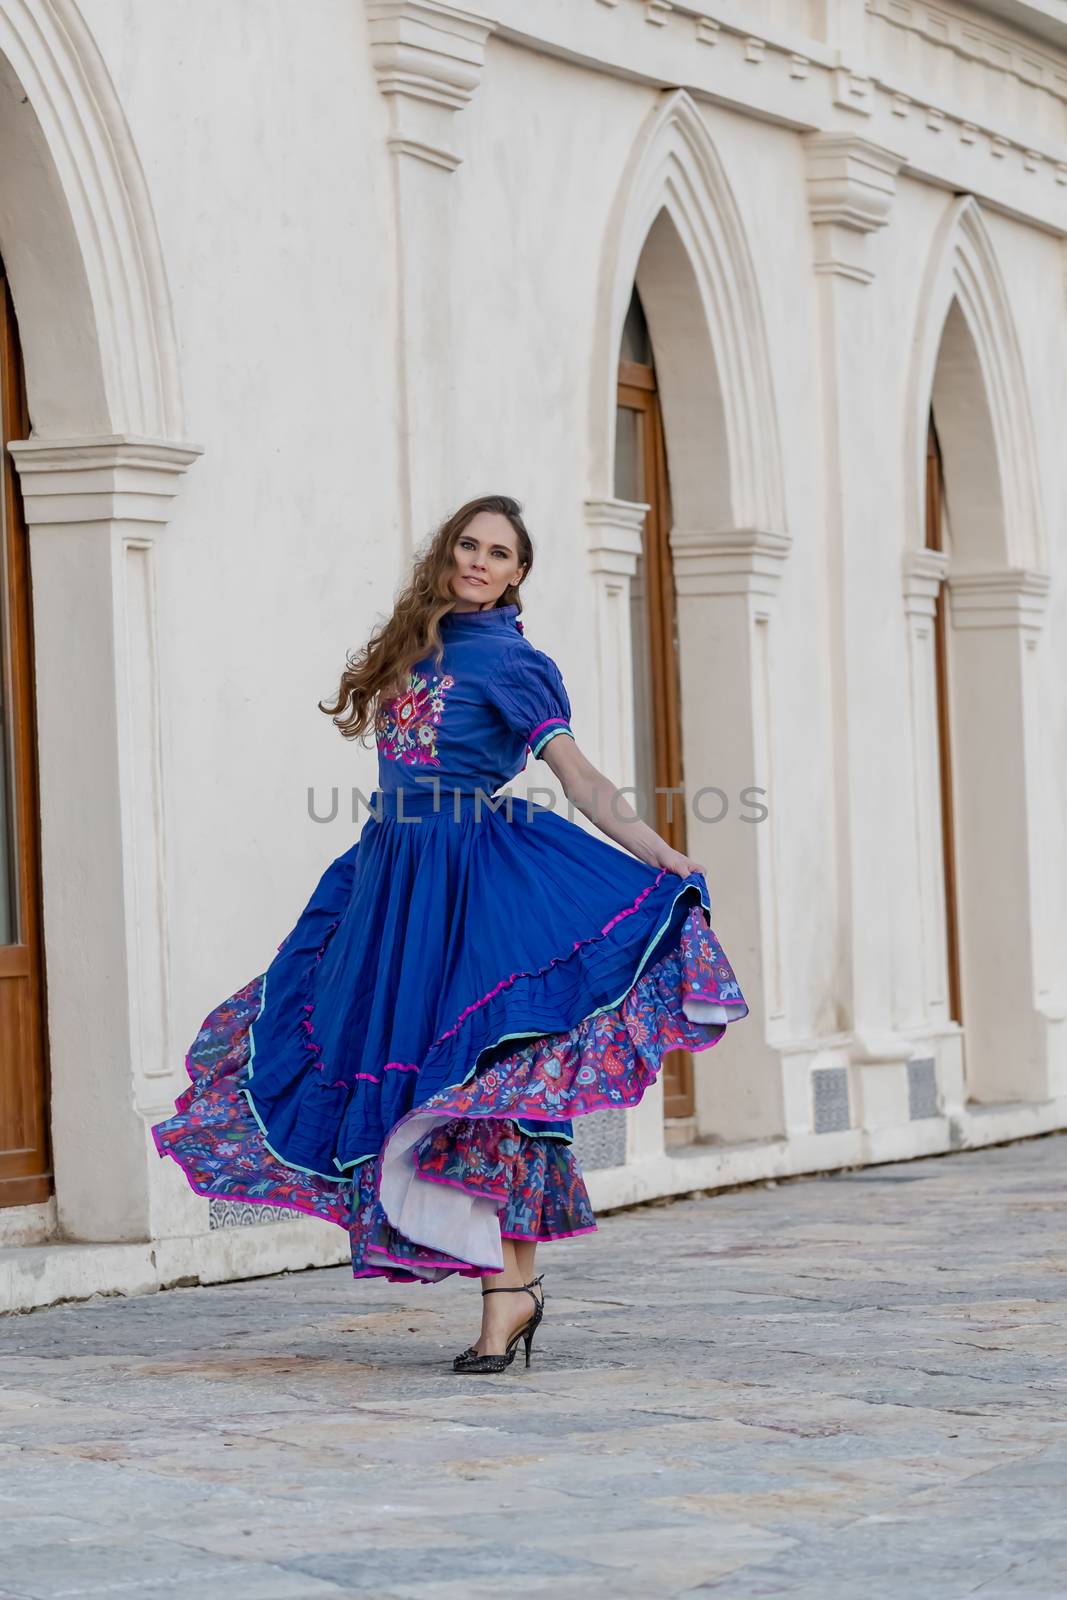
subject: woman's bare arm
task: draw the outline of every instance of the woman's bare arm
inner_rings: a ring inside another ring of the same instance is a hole
[[[703,865],[675,850],[638,815],[621,791],[591,763],[570,734],[560,733],[548,741],[541,757],[557,777],[568,799],[605,834],[648,865],[673,871],[684,877],[693,872],[706,873]]]

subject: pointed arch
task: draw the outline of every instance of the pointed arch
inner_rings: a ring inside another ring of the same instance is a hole
[[[1009,297],[980,206],[972,195],[957,197],[947,209],[934,237],[921,290],[922,313],[913,348],[908,390],[906,482],[909,508],[908,547],[923,545],[927,420],[933,396],[949,476],[955,481],[960,527],[972,530],[969,540],[954,554],[954,569],[1045,568],[1046,552],[1030,400]]]
[[[725,448],[717,452],[726,483],[719,488],[714,514],[719,527],[785,530],[784,499],[779,433],[766,334],[755,273],[736,201],[705,121],[690,94],[675,89],[653,110],[640,134],[621,181],[604,242],[592,369],[591,494],[600,500],[613,495],[616,370],[622,326],[644,248],[654,231],[685,258],[695,283],[703,316],[702,339],[710,346],[718,393],[707,401],[721,419]],[[665,212],[671,227],[654,227]]]
[[[0,247],[10,276],[26,359],[31,414],[37,435],[52,437],[126,434],[156,439],[181,440],[184,420],[171,302],[153,210],[135,146],[108,70],[75,0],[0,0],[0,140],[6,153],[0,168]]]

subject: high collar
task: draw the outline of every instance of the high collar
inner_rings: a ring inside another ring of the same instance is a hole
[[[513,603],[478,610],[464,611],[448,610],[439,621],[443,632],[472,632],[476,630],[518,628],[521,632],[521,625],[518,621],[519,607]]]

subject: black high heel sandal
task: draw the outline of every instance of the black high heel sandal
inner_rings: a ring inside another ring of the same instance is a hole
[[[502,1372],[512,1363],[519,1340],[523,1338],[525,1345],[526,1368],[530,1366],[532,1339],[544,1315],[544,1290],[539,1298],[533,1291],[535,1287],[542,1284],[543,1274],[524,1285],[482,1289],[482,1295],[497,1292],[528,1292],[534,1301],[535,1309],[528,1320],[510,1338],[503,1354],[480,1355],[475,1346],[470,1346],[453,1360],[453,1369],[458,1372],[491,1373]]]

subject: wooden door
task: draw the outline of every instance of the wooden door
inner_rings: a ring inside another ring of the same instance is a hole
[[[960,959],[950,710],[948,639],[945,586],[944,582],[939,584],[935,605],[934,636],[941,817],[949,1018],[962,1025]],[[945,549],[944,482],[941,455],[932,409],[928,421],[926,473],[926,546],[939,552]]]
[[[28,437],[29,425],[18,336],[9,284],[0,262],[0,406],[3,452],[0,474],[0,864],[0,1207],[44,1201],[51,1193],[44,979],[41,938],[40,877],[29,548],[17,476],[7,445],[10,440]]]
[[[617,414],[616,493],[621,499],[649,504],[643,525],[642,553],[632,591],[632,622],[637,785],[642,798],[647,797],[645,816],[666,841],[682,853],[687,852],[686,813],[684,802],[676,595],[669,539],[671,516],[665,439],[651,348],[640,302],[635,289],[624,335],[618,373]],[[664,1115],[673,1122],[694,1117],[693,1058],[689,1051],[678,1049],[663,1056]]]

